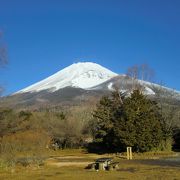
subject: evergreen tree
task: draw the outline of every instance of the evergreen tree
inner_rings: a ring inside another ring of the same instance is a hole
[[[149,151],[153,149],[158,147],[159,143],[165,138],[165,133],[163,129],[164,125],[162,119],[157,103],[149,99],[138,90],[134,90],[130,96],[125,98],[124,94],[120,93],[117,91],[113,92],[110,97],[103,97],[97,106],[97,108],[94,112],[93,116],[95,120],[94,126],[94,141],[97,145],[101,145],[101,147],[109,151],[121,151],[125,150],[127,146],[133,147],[133,150],[139,152]]]
[[[114,115],[121,112],[122,107],[124,98],[124,94],[120,93],[116,90],[117,91],[112,92],[111,97],[106,96],[102,97],[98,105],[97,106],[97,110],[94,111],[93,116],[95,120],[94,122],[93,120],[92,130],[93,128],[94,143],[98,146],[102,146],[100,147],[105,149],[103,150],[111,151],[115,149],[116,149],[118,142],[116,136],[114,129]]]
[[[106,96],[102,97],[102,98],[97,106],[97,110],[95,112],[94,110],[93,116],[96,120],[97,121],[92,121],[95,123],[91,126],[94,127],[93,130],[94,139],[96,144],[99,144],[104,147],[105,145],[107,148],[109,147],[111,143],[110,140],[108,140],[112,130],[113,126],[113,124],[111,118],[113,117],[112,112],[112,103],[111,99]]]
[[[163,137],[162,125],[161,124],[162,117],[159,112],[158,106],[157,106],[156,102],[152,101],[145,96],[138,90],[134,90],[130,97],[126,98],[124,102],[124,109],[125,119],[124,117],[125,122],[123,124],[122,120],[117,124],[119,125],[117,129],[120,138],[124,146],[132,146],[135,151],[148,151],[153,149],[154,148],[158,147],[159,144]]]

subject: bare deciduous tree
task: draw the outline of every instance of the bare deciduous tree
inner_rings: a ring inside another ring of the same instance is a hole
[[[140,65],[135,65],[131,67],[128,68],[126,75],[130,78],[132,82],[131,91],[135,89],[143,90],[143,88],[139,82],[138,80],[146,81],[150,81],[149,82],[153,80],[154,74],[153,68],[152,70],[147,64],[142,64]]]
[[[128,68],[127,71],[127,76],[131,77],[133,79],[138,79],[139,75],[139,66],[137,65],[133,65],[133,66]]]
[[[155,97],[159,105],[160,110],[162,115],[163,115],[164,119],[165,123],[166,121],[166,126],[167,130],[171,130],[175,127],[177,126],[178,128],[180,127],[179,114],[180,111],[179,104],[175,102],[179,101],[176,98],[177,94],[173,89],[172,91],[168,90],[161,85],[157,86],[156,84],[154,87],[152,86],[155,91],[156,92]]]
[[[3,41],[3,34],[1,30],[0,31],[0,68],[4,67],[7,63],[8,62],[7,53],[7,48],[4,42]],[[0,96],[4,90],[4,89],[1,85],[0,88]]]
[[[155,74],[153,69],[148,66],[150,65],[144,64],[140,65],[139,67],[140,75],[139,73],[140,77],[138,77],[142,80],[146,81],[150,81],[148,82],[153,81],[154,75]]]
[[[7,64],[7,48],[4,42],[3,41],[3,34],[1,30],[0,33],[0,67],[1,67]]]
[[[149,67],[150,66],[146,64],[142,64],[140,65],[135,65],[131,67],[128,68],[127,72],[127,76],[131,77],[133,79],[137,79],[147,81],[152,81],[154,77],[154,71],[153,69]]]

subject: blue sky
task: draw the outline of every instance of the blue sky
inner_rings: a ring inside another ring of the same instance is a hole
[[[178,0],[81,0],[0,0],[0,28],[4,33],[3,41],[7,44],[8,50],[9,62],[8,66],[0,71],[1,78],[0,82],[6,89],[5,94],[9,94],[23,88],[47,77],[67,66],[75,62],[82,61],[90,61],[98,63],[117,73],[125,73],[128,67],[138,64],[146,63],[153,68],[156,74],[155,79],[156,82],[165,84],[166,86],[180,90],[180,1]]]

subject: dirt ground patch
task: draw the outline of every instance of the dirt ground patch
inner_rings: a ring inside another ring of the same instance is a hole
[[[73,156],[58,156],[60,157],[56,157],[56,159],[72,159],[70,158],[77,159],[84,159],[86,157]]]
[[[93,162],[49,162],[48,165],[51,165],[59,167],[71,166],[75,166],[79,167],[84,166],[84,167]]]
[[[60,156],[58,157],[50,158],[46,160],[46,164],[49,165],[60,167],[69,166],[75,166],[79,167],[84,166],[84,167],[88,165],[89,164],[94,162],[94,158],[87,157],[71,156]]]

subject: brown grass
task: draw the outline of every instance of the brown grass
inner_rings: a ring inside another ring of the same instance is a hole
[[[128,161],[128,160],[118,158],[113,155],[105,155],[89,154],[84,151],[80,150],[62,150],[64,151],[52,152],[48,152],[51,157],[46,160],[45,166],[41,167],[32,167],[34,166],[26,167],[17,166],[12,169],[6,169],[0,170],[0,180],[32,180],[30,179],[38,180],[60,180],[58,179],[67,180],[118,180],[122,179],[145,180],[176,180],[180,179],[180,167],[163,166],[147,164],[141,163],[141,161],[137,162],[137,160]],[[114,156],[114,158],[120,162],[119,170],[109,171],[94,171],[85,169],[89,162],[91,162],[100,157],[106,157],[109,156]]]

